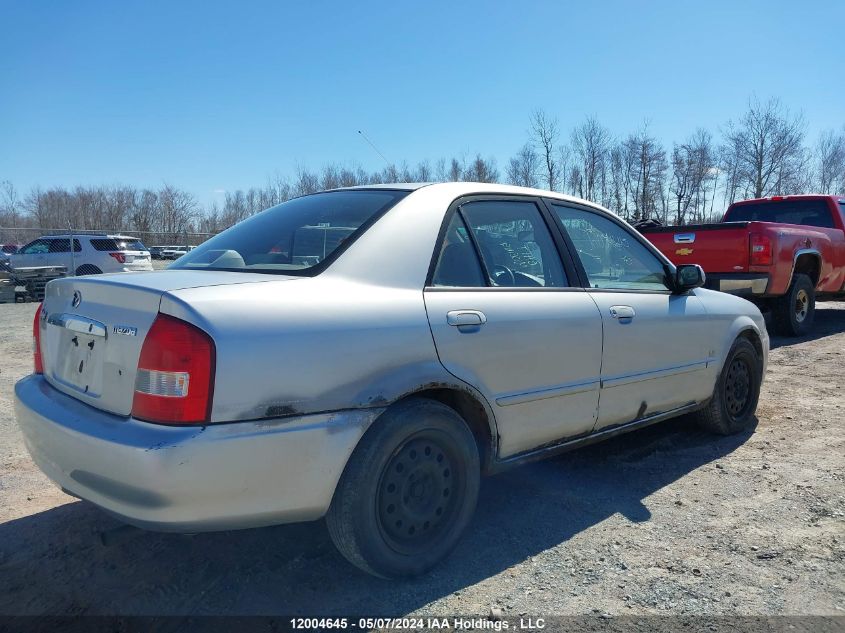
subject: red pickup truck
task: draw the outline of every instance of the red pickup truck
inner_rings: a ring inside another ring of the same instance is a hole
[[[709,288],[743,296],[766,310],[771,310],[776,331],[782,335],[801,336],[812,328],[816,299],[845,298],[845,197],[817,195],[795,195],[746,200],[732,204],[726,212],[721,223],[641,228],[641,232],[675,264],[698,263],[705,271]]]

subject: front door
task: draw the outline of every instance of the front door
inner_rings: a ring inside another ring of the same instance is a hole
[[[712,391],[712,383],[705,379],[704,372],[715,353],[708,348],[708,317],[702,303],[694,293],[672,294],[667,285],[665,264],[646,246],[632,229],[600,213],[550,201],[551,208],[571,240],[588,282],[587,292],[598,308],[604,324],[604,349],[601,374],[601,390],[597,430],[658,414],[706,399]]]
[[[559,245],[552,237],[537,200],[520,198],[490,199],[468,199],[452,211],[433,274],[424,294],[427,312],[439,358],[449,372],[480,390],[494,409],[499,435],[499,457],[507,457],[570,437],[590,433],[597,419],[603,325],[595,303],[584,289],[569,283],[575,268],[567,272],[560,255]]]

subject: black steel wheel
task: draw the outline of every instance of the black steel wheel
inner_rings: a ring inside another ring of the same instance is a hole
[[[751,382],[752,370],[746,357],[737,357],[732,360],[725,377],[725,406],[733,418],[743,418],[751,402]]]
[[[475,438],[464,420],[452,409],[442,403],[421,398],[413,398],[389,408],[369,429],[353,453],[339,482],[326,519],[331,537],[339,552],[352,563],[367,572],[382,577],[404,577],[424,573],[445,557],[457,543],[472,517],[477,499],[480,480],[480,457]]]
[[[462,487],[464,474],[460,465],[462,460],[449,445],[447,437],[440,433],[427,431],[410,438],[399,450],[385,467],[379,487],[377,505],[377,517],[380,530],[393,549],[401,553],[412,555],[426,548],[439,539],[454,519],[461,496],[454,493]]]
[[[752,427],[755,421],[754,415],[759,397],[762,378],[762,359],[753,343],[748,338],[740,337],[734,343],[729,352],[721,373],[716,382],[713,395],[705,407],[694,414],[700,426],[709,431],[722,435],[728,435],[747,430]]]

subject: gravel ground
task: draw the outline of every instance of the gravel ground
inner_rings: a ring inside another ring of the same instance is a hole
[[[13,420],[12,384],[30,370],[32,304],[0,305],[0,348],[4,361],[0,369],[0,614],[244,614],[327,615],[482,614],[499,607],[505,614],[716,615],[845,614],[845,446],[843,440],[845,405],[845,303],[821,304],[814,335],[800,340],[775,338],[754,434],[719,439],[701,433],[682,418],[540,463],[519,468],[484,481],[477,517],[467,536],[447,561],[425,578],[402,583],[381,581],[357,572],[334,551],[322,522],[190,537],[144,533],[134,539],[107,547],[100,544],[98,534],[119,524],[90,505],[62,494],[32,464]]]

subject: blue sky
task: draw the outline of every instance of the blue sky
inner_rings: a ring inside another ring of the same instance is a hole
[[[620,136],[649,121],[650,130],[669,146],[701,126],[714,130],[742,113],[750,95],[775,96],[806,117],[811,143],[821,130],[845,125],[845,2],[718,1],[700,2],[296,2],[61,2],[0,0],[0,180],[10,180],[23,192],[33,186],[119,184],[156,187],[166,182],[188,189],[203,203],[222,197],[217,191],[261,185],[274,173],[293,174],[298,165],[317,168],[331,162],[380,169],[384,162],[356,133],[361,128],[390,160],[415,162],[478,152],[497,159],[500,170],[526,140],[529,114],[538,107],[557,117],[566,133],[589,113]]]

